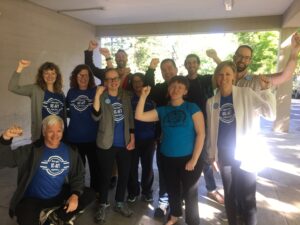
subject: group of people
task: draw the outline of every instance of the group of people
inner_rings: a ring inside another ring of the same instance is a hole
[[[161,60],[160,67],[164,82],[155,84],[155,70],[159,63],[159,59],[152,59],[147,73],[132,73],[127,66],[127,53],[120,49],[114,56],[118,68],[113,68],[112,58],[108,49],[100,48],[100,53],[106,58],[107,68],[103,69],[97,68],[93,62],[93,50],[99,47],[96,41],[91,41],[85,53],[85,63],[75,67],[70,76],[70,89],[65,97],[62,88],[62,75],[57,65],[47,61],[39,67],[35,84],[23,85],[19,84],[22,71],[30,65],[29,60],[20,60],[16,70],[12,76],[8,86],[9,90],[17,94],[27,96],[31,99],[31,133],[32,143],[11,151],[10,146],[12,138],[23,135],[22,127],[13,126],[4,131],[0,139],[1,167],[18,167],[18,185],[10,205],[10,216],[16,216],[19,224],[37,224],[41,222],[59,224],[72,224],[77,215],[96,198],[96,191],[99,204],[95,217],[96,222],[102,223],[106,222],[106,211],[109,206],[108,195],[112,181],[116,181],[116,189],[114,211],[128,218],[134,213],[125,202],[134,202],[141,195],[142,200],[149,202],[153,201],[152,187],[154,176],[152,167],[154,154],[156,150],[159,179],[159,204],[155,211],[155,216],[165,216],[169,207],[168,225],[176,224],[182,215],[182,202],[185,201],[185,220],[188,225],[200,224],[198,204],[198,189],[200,176],[203,171],[209,196],[224,205],[230,225],[237,225],[239,217],[245,225],[253,225],[257,224],[256,213],[256,171],[251,166],[255,161],[254,152],[245,147],[252,142],[258,130],[258,120],[260,116],[274,121],[276,113],[276,101],[270,87],[278,85],[290,79],[296,67],[298,54],[300,50],[300,35],[296,33],[292,36],[290,57],[283,71],[275,74],[255,75],[248,73],[248,67],[251,62],[253,51],[250,46],[242,45],[236,51],[232,61],[221,61],[213,50],[207,53],[218,64],[213,75],[199,75],[200,60],[197,55],[191,54],[186,57],[184,64],[188,72],[188,76],[178,76],[176,64],[173,59]],[[224,190],[224,197],[218,192],[213,175],[213,168],[220,169]],[[90,188],[84,188],[84,166],[87,158],[90,174]],[[138,177],[139,160],[141,160],[142,172],[141,183]],[[94,76],[101,80],[101,86],[96,86]]]

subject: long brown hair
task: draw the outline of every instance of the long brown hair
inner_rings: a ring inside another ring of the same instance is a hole
[[[55,64],[51,62],[45,62],[39,67],[38,72],[36,76],[36,83],[42,90],[46,91],[47,89],[47,85],[45,81],[44,80],[43,75],[44,71],[49,70],[53,70],[55,71],[57,75],[56,79],[54,83],[54,88],[53,88],[55,93],[63,93],[62,88],[62,75],[58,66]]]
[[[85,64],[80,64],[75,67],[71,73],[70,80],[70,88],[74,88],[79,89],[79,86],[77,80],[77,76],[82,70],[86,70],[88,71],[89,79],[88,85],[88,89],[95,87],[95,82],[94,77],[91,70],[89,66]]]

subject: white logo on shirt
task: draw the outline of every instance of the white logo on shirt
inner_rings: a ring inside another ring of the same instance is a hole
[[[63,108],[63,104],[60,100],[51,98],[47,99],[49,100],[43,102],[43,106],[47,111],[50,114],[54,114],[58,115],[62,110]]]
[[[91,100],[93,99],[89,99],[88,96],[84,95],[81,95],[76,98],[77,99],[72,100],[70,105],[73,106],[76,110],[81,112],[85,110],[90,106],[91,106],[93,101]]]
[[[224,123],[230,123],[234,121],[235,117],[233,106],[233,104],[231,103],[226,103],[222,105],[220,111],[220,121],[222,121]]]
[[[112,104],[113,110],[114,120],[115,122],[119,122],[123,120],[124,119],[124,115],[123,111],[122,104],[118,102],[116,102]]]
[[[41,164],[40,168],[44,170],[51,176],[57,176],[61,174],[66,170],[69,168],[69,162],[65,161],[59,156],[52,156],[47,160],[45,160],[41,162]]]

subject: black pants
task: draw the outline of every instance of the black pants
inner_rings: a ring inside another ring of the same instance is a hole
[[[78,206],[76,210],[72,212],[67,213],[64,209],[65,203],[71,195],[69,188],[64,187],[61,193],[57,196],[53,198],[49,199],[25,198],[23,198],[17,206],[15,212],[16,217],[17,215],[17,220],[18,224],[23,225],[39,225],[39,218],[40,212],[44,209],[58,206],[62,206],[56,211],[60,219],[64,221],[68,221],[76,214],[80,211],[88,206],[91,202],[95,200],[95,192],[89,188],[85,188],[83,194],[79,198]]]
[[[222,180],[224,188],[225,206],[226,211],[229,225],[237,225],[237,215],[241,210],[243,220],[246,225],[257,225],[256,211],[257,213],[256,204],[256,173],[250,173],[240,169],[239,163],[234,163],[233,165],[223,166],[221,164],[221,172]]]
[[[133,196],[138,196],[140,193],[140,187],[138,179],[138,173],[139,159],[141,159],[142,173],[141,180],[142,194],[146,195],[148,194],[152,194],[152,187],[154,179],[153,164],[153,158],[155,150],[155,142],[154,138],[149,140],[136,140],[135,144],[135,148],[131,153],[131,163],[130,174],[128,184],[128,195]]]
[[[164,176],[162,169],[162,155],[160,151],[160,146],[161,146],[159,142],[157,142],[156,160],[157,164],[159,179],[159,205],[160,203],[164,204],[168,204],[168,196],[167,191],[166,184]]]
[[[109,149],[102,149],[98,148],[96,154],[97,152],[97,157],[100,169],[100,187],[99,191],[100,195],[100,204],[106,204],[108,199],[108,194],[113,165],[116,160],[118,171],[118,179],[115,198],[116,202],[124,202],[127,184],[128,184],[128,180],[131,162],[131,156],[130,152],[126,148],[112,147]]]
[[[189,171],[185,170],[186,163],[190,160],[191,156],[179,157],[168,157],[161,155],[162,162],[162,167],[166,183],[168,195],[169,195],[170,214],[177,217],[182,216],[182,197],[185,201],[185,217],[187,225],[198,225],[200,222],[198,206],[198,187],[199,181],[203,166],[203,161],[199,159],[193,171]]]
[[[87,143],[73,143],[71,144],[77,147],[84,165],[85,167],[86,163],[86,156],[88,161],[90,174],[90,187],[94,189],[96,192],[99,188],[99,171],[97,157],[96,153],[97,145],[96,147],[96,142],[91,142]]]

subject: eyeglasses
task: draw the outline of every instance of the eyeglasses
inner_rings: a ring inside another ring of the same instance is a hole
[[[107,78],[104,80],[111,83],[112,82],[116,82],[120,80],[120,78],[118,77],[114,77],[116,78]]]
[[[250,61],[252,57],[250,56],[244,56],[239,54],[235,54],[235,55],[239,60],[243,60],[244,59],[246,61]]]

